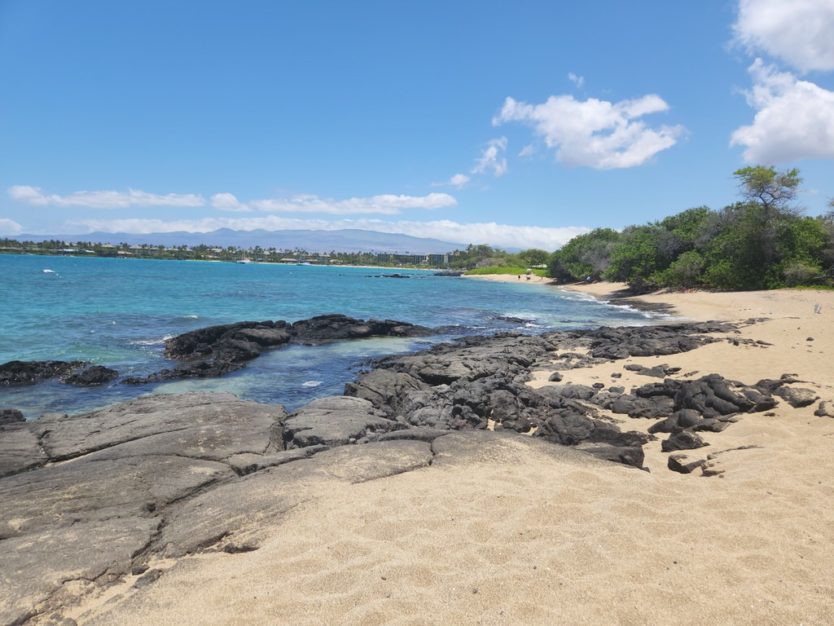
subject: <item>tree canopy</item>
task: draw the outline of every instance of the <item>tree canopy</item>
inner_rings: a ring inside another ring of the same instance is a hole
[[[598,229],[574,239],[551,256],[549,263],[550,275],[560,281],[603,279],[626,282],[636,290],[648,290],[663,287],[681,288],[696,287],[730,290],[766,289],[787,286],[832,284],[834,277],[834,210],[821,217],[805,217],[793,204],[801,182],[798,170],[777,171],[774,167],[755,166],[737,170],[734,174],[739,181],[742,200],[717,211],[704,207],[692,208],[653,223],[628,227],[619,232],[608,229]]]

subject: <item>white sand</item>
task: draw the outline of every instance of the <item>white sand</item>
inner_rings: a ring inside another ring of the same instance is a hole
[[[574,454],[552,456],[540,441],[525,440],[485,449],[481,459],[454,466],[439,463],[419,471],[361,484],[324,486],[314,499],[260,531],[269,537],[256,552],[234,555],[211,553],[183,559],[148,589],[120,594],[103,607],[92,602],[74,613],[81,624],[97,616],[101,623],[149,624],[834,624],[834,419],[813,416],[813,407],[796,410],[781,402],[775,416],[747,415],[721,434],[705,434],[711,446],[691,453],[693,457],[718,454],[711,464],[720,476],[681,475],[667,470],[657,441],[647,445],[647,472]],[[768,348],[718,342],[683,355],[629,360],[652,365],[665,362],[702,375],[713,371],[748,383],[794,371],[824,398],[834,400],[834,366],[831,361],[834,321],[834,292],[779,291],[741,294],[672,294],[642,298],[673,302],[681,314],[695,319],[767,316],[773,320],[744,328],[740,336],[772,342]],[[612,382],[611,372],[624,372],[618,384],[637,385],[655,380],[624,371],[621,363],[564,372],[566,382]],[[645,429],[652,421],[617,417],[627,429]]]
[[[469,279],[482,280],[494,282],[507,282],[523,284],[544,284],[552,282],[550,278],[533,275],[531,274],[528,281],[527,275],[522,274],[520,279],[518,275],[502,274],[492,274],[490,275],[463,275],[463,277]]]

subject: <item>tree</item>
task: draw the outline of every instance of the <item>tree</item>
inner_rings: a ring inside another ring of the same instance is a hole
[[[547,251],[540,249],[532,248],[519,252],[517,255],[520,264],[529,267],[546,264],[550,255]]]
[[[798,169],[793,169],[778,173],[775,168],[758,165],[735,170],[734,175],[740,183],[742,195],[746,201],[759,203],[767,212],[788,210],[797,193],[801,180]]]
[[[645,291],[659,286],[657,274],[668,266],[675,257],[662,253],[665,246],[660,246],[660,241],[669,234],[657,224],[653,223],[642,226],[632,226],[625,229],[621,236],[619,245],[613,250],[608,268],[604,276],[610,280],[628,282],[631,287],[638,291]]]
[[[590,276],[593,279],[598,279],[607,268],[609,264],[612,252],[615,248],[620,235],[616,230],[604,228],[600,228],[573,238],[559,250],[552,254],[548,263],[548,268],[550,276],[559,281],[566,282],[572,280],[583,280]]]

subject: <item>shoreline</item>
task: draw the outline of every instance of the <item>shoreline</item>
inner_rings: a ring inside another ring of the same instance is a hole
[[[61,561],[49,551],[2,567],[22,574],[1,584],[17,584],[14,610],[32,610],[32,624],[60,615],[85,623],[253,623],[277,616],[288,623],[396,621],[419,610],[444,623],[663,622],[690,623],[830,623],[834,618],[834,586],[827,574],[834,565],[834,547],[831,543],[834,416],[815,415],[821,400],[834,402],[834,369],[828,357],[834,347],[834,292],[653,293],[640,299],[673,305],[677,313],[693,320],[720,319],[725,325],[674,324],[546,334],[545,338],[492,338],[395,357],[358,378],[351,396],[315,401],[294,415],[279,414],[276,407],[215,395],[157,397],[114,406],[82,421],[55,416],[35,428],[32,449],[67,459],[0,479],[0,495],[17,494],[0,526],[8,545],[0,561],[27,554],[42,532],[62,538]],[[666,420],[679,385],[696,385],[716,372],[734,393],[766,394],[773,408],[731,414],[709,428],[690,432],[706,446],[668,452],[660,447],[676,433],[652,430]],[[456,397],[475,407],[489,401],[488,422],[454,431],[430,421]],[[670,397],[662,415],[630,416],[611,401],[621,393],[634,406],[665,407],[657,400],[641,405],[635,389],[646,389],[646,398]],[[643,471],[604,459],[641,441]],[[62,510],[80,496],[105,499],[100,509]],[[572,290],[605,299],[618,285],[594,284]],[[699,582],[684,595],[668,586],[669,577]],[[796,408],[786,399],[805,389],[816,399]],[[141,509],[110,499],[136,489]],[[100,550],[127,540],[116,562]],[[86,583],[58,588],[66,570]],[[45,490],[30,494],[25,486],[41,476]],[[673,453],[690,472],[668,469]],[[75,549],[91,566],[67,561]],[[511,414],[519,402],[531,410],[522,417]],[[552,411],[542,408],[540,397],[553,399]],[[605,440],[583,439],[597,428]],[[604,599],[586,590],[605,587]],[[24,604],[43,590],[45,600]],[[398,411],[413,421],[392,421]],[[44,525],[55,514],[58,529]],[[145,428],[142,439],[127,429]]]
[[[552,280],[548,277],[543,277],[534,275],[530,275],[530,279],[528,281],[526,275],[521,275],[520,279],[517,275],[501,274],[469,275],[463,274],[459,277],[493,282],[501,282],[517,284],[549,284]]]

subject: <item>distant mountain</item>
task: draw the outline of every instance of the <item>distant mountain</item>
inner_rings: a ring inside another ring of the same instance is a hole
[[[81,235],[16,235],[14,239],[39,242],[54,239],[70,242],[81,241],[116,244],[125,243],[131,245],[142,244],[172,246],[185,245],[189,246],[204,245],[220,247],[234,246],[244,248],[259,246],[263,248],[290,249],[296,248],[311,252],[358,252],[432,254],[443,253],[465,248],[466,244],[450,242],[395,233],[387,233],[357,229],[325,230],[288,230],[270,231],[264,230],[242,231],[227,229],[221,229],[206,233],[178,232],[140,234],[95,232]]]

